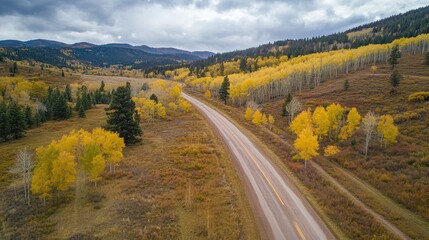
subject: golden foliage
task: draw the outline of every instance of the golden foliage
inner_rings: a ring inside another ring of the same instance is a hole
[[[309,108],[308,110],[304,111],[303,111],[294,119],[290,125],[290,127],[291,131],[298,135],[305,129],[312,129],[312,125],[311,112]]]
[[[394,125],[393,118],[391,115],[382,115],[379,120],[378,127],[377,125],[377,130],[381,136],[382,138],[382,142],[386,145],[390,144],[398,142],[397,141],[397,137],[399,133],[398,128]]]
[[[258,110],[256,110],[253,115],[252,123],[258,126],[262,123],[262,113]]]
[[[334,155],[340,152],[340,150],[337,146],[331,145],[330,145],[326,147],[324,151],[324,156],[326,156],[326,157]]]
[[[252,108],[248,107],[246,109],[245,116],[246,120],[250,121],[251,120],[252,120],[253,115],[253,111]]]
[[[353,107],[348,114],[347,119],[347,124],[341,128],[339,136],[339,139],[344,141],[345,140],[350,137],[351,137],[358,127],[360,123],[361,117],[356,108]]]
[[[36,164],[32,178],[31,191],[35,194],[39,194],[42,198],[50,197],[52,190],[67,191],[76,180],[77,168],[76,158],[83,170],[89,174],[89,179],[95,182],[101,179],[100,174],[104,170],[106,161],[112,164],[118,164],[123,158],[122,150],[125,146],[123,139],[118,136],[118,134],[99,128],[94,128],[92,133],[82,130],[78,132],[73,130],[69,134],[64,136],[58,141],[53,141],[46,147],[41,146],[36,149]]]
[[[297,155],[296,154],[296,158],[305,160],[309,160],[313,157],[318,155],[319,144],[317,140],[317,136],[313,134],[313,131],[309,128],[305,128],[299,133],[297,138],[294,143],[294,147],[299,151]]]
[[[327,112],[323,106],[318,106],[313,113],[312,118],[312,122],[313,120],[315,134],[319,137],[326,136],[328,133],[330,125]]]
[[[210,99],[212,96],[210,90],[206,90],[205,95],[204,93],[205,97],[205,98]]]

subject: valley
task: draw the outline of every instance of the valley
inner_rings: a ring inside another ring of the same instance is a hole
[[[256,41],[251,37],[240,39],[239,33],[219,33],[217,28],[203,37],[192,35],[202,30],[198,22],[215,16],[209,12],[184,24],[187,30],[170,22],[165,29],[146,29],[124,35],[118,27],[115,35],[91,35],[96,44],[87,38],[53,35],[52,40],[29,38],[34,40],[0,40],[0,239],[298,239],[429,239],[429,6],[421,6],[407,12],[383,18],[372,16],[373,22],[361,21],[361,25],[347,25],[349,30],[311,37],[278,40],[250,48],[215,54],[211,51],[181,50],[205,47],[213,50],[229,41]],[[219,1],[204,5],[195,3],[171,4],[171,8],[148,1],[147,7],[169,12],[179,10],[210,10],[224,17]],[[251,3],[252,11],[242,5],[226,6],[230,15],[254,13],[274,3]],[[145,33],[148,44],[136,44],[136,35]],[[153,38],[169,35],[169,41],[154,42]],[[159,46],[174,40],[177,47],[148,47]],[[120,22],[113,13],[107,25]],[[84,17],[78,16],[86,24],[95,24]],[[239,25],[247,18],[236,18]],[[306,8],[305,3],[292,8]],[[254,27],[256,34],[263,27]],[[226,38],[215,38],[216,33]]]

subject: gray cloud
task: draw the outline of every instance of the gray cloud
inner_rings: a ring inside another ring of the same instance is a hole
[[[400,0],[326,0],[322,1],[308,0],[189,0],[107,0],[99,1],[73,0],[2,0],[0,11],[0,39],[11,39],[28,40],[38,38],[44,38],[69,43],[86,41],[98,44],[113,42],[125,42],[136,45],[145,44],[151,46],[169,46],[192,50],[208,50],[219,52],[241,49],[288,38],[297,38],[317,36],[342,31],[352,27],[429,4],[429,1],[410,0],[405,3]]]

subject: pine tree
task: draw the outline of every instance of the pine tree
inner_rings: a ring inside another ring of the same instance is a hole
[[[247,68],[247,60],[246,58],[242,58],[241,60],[240,58],[240,70],[241,72],[245,72]]]
[[[33,118],[31,110],[29,106],[27,105],[25,109],[25,119],[27,128],[31,128],[34,122],[33,123]]]
[[[80,105],[79,108],[78,112],[79,114],[79,118],[85,118],[86,116],[85,111],[83,105]]]
[[[101,93],[105,92],[105,85],[104,81],[101,81],[100,87],[99,90],[100,94]]]
[[[69,114],[68,113],[68,107],[66,99],[64,95],[57,89],[56,88],[53,95],[54,95],[52,104],[53,118],[56,119],[67,119]]]
[[[141,137],[142,132],[139,125],[135,120],[135,103],[131,99],[131,95],[130,86],[128,82],[126,87],[118,87],[112,97],[110,105],[106,110],[107,112],[107,129],[111,131],[119,133],[119,136],[123,138],[126,144],[140,142],[141,140],[140,135]]]
[[[393,88],[394,88],[399,85],[401,78],[402,80],[402,75],[399,73],[397,69],[394,69],[390,77],[390,82]]]
[[[225,105],[226,104],[229,97],[229,94],[230,84],[228,76],[225,76],[220,88],[219,93],[220,99],[224,101]]]
[[[62,70],[61,73],[61,77],[65,77],[64,70]]]
[[[35,127],[39,127],[40,126],[42,121],[42,117],[39,111],[36,111],[35,115],[34,116],[34,125]]]
[[[25,118],[24,114],[21,110],[21,109],[15,102],[11,102],[9,106],[8,111],[10,126],[10,134],[11,132],[13,138],[16,139],[23,137],[26,127]]]
[[[394,69],[395,65],[399,63],[398,60],[401,56],[401,54],[399,50],[399,46],[397,45],[396,45],[392,48],[390,56],[388,60],[389,64],[393,67],[391,68]]]
[[[349,83],[347,78],[344,82],[344,86],[343,87],[344,91],[347,91],[349,88]]]
[[[64,94],[65,94],[66,99],[68,102],[72,102],[72,98],[70,86],[71,85],[67,84],[65,90]]]
[[[221,62],[220,67],[220,75],[223,76],[224,74],[224,62]]]
[[[0,139],[4,141],[7,141],[10,133],[10,121],[8,112],[8,108],[5,102],[1,102],[0,105]]]
[[[285,117],[286,115],[287,117],[288,113],[286,109],[286,106],[291,102],[293,97],[292,96],[289,92],[285,99],[285,101],[282,107],[282,112],[281,116]]]
[[[14,62],[13,65],[12,69],[14,74],[18,73],[18,67],[16,62]]]
[[[155,101],[155,103],[158,103],[158,97],[154,94],[153,93],[150,97],[150,101],[151,100]]]

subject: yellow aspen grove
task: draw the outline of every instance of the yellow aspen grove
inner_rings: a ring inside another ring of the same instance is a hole
[[[267,114],[263,113],[261,118],[261,122],[263,125],[267,125],[268,124],[268,120],[266,115]]]
[[[335,140],[336,139],[340,126],[340,125],[342,122],[343,115],[344,109],[340,104],[333,103],[326,108],[327,116],[328,114],[329,124],[329,137],[331,137],[333,132],[334,135]]]
[[[61,191],[65,191],[69,189],[73,184],[76,180],[76,176],[77,172],[76,167],[76,163],[74,160],[74,155],[73,155],[66,151],[61,151],[58,156],[58,157],[52,160],[52,168],[51,173],[52,171],[51,183],[57,190]]]
[[[46,147],[38,147],[36,150],[36,164],[32,180],[31,190],[34,194],[38,194],[42,198],[50,197],[53,190],[66,191],[76,182],[77,168],[81,169],[87,173],[90,180],[95,183],[101,179],[100,174],[104,171],[106,162],[110,162],[112,170],[112,165],[117,164],[123,159],[122,151],[125,146],[124,140],[117,134],[100,128],[94,128],[92,133],[82,130],[77,132],[73,130],[69,134],[64,136],[58,141],[53,141]]]
[[[258,110],[256,110],[253,115],[252,123],[258,126],[261,124],[262,120],[262,113]]]
[[[299,133],[297,138],[294,143],[294,147],[299,151],[295,158],[299,159],[303,159],[305,162],[305,169],[308,161],[313,157],[319,155],[318,153],[319,145],[317,138],[317,136],[313,134],[313,131],[309,128],[305,128]]]
[[[205,94],[204,94],[207,99],[210,99],[212,95],[211,94],[210,90],[206,90]]]
[[[100,174],[104,171],[105,167],[105,160],[102,155],[103,154],[98,154],[92,159],[91,164],[92,166],[90,172],[90,178],[89,176],[90,181],[94,182],[95,186],[97,186],[97,182],[101,179]]]
[[[398,129],[394,124],[394,123],[393,119],[391,115],[382,115],[379,120],[378,127],[377,125],[377,130],[381,137],[381,141],[382,145],[384,142],[385,147],[389,144],[396,143],[397,141],[397,137],[399,133]]]
[[[329,130],[330,122],[329,123],[328,115],[324,107],[322,106],[318,106],[313,113],[312,118],[314,129],[315,134],[319,137],[319,139],[323,136],[327,136]]]
[[[302,112],[294,119],[290,125],[290,129],[297,135],[299,135],[301,131],[308,128],[310,129],[312,128],[312,124],[311,113],[309,109],[307,110]]]
[[[251,120],[252,120],[253,115],[253,111],[252,108],[248,107],[246,109],[245,116],[246,120],[250,121]]]
[[[160,103],[158,103],[155,105],[156,117],[163,119],[165,119],[167,115],[166,112],[166,108]]]
[[[350,111],[347,116],[347,124],[341,128],[339,136],[339,139],[344,141],[345,140],[353,135],[353,134],[357,129],[360,123],[361,117],[356,108],[353,107]]]
[[[422,34],[416,37],[398,39],[388,44],[372,44],[354,49],[344,49],[327,52],[323,52],[305,55],[290,59],[284,58],[279,59],[271,57],[252,59],[249,62],[257,61],[258,70],[250,73],[240,72],[239,60],[235,61],[224,62],[224,74],[228,75],[231,85],[231,102],[238,105],[242,104],[249,100],[260,102],[264,102],[275,97],[285,96],[292,91],[299,91],[306,87],[318,87],[322,81],[336,77],[342,73],[347,74],[352,71],[356,71],[378,63],[385,63],[389,57],[391,48],[395,45],[399,45],[401,52],[415,54],[419,52],[425,53],[429,42],[429,34]],[[191,76],[186,79],[185,83],[196,90],[203,92],[208,88],[214,94],[218,92],[222,81],[222,76],[213,75],[213,77],[206,76],[199,78]]]
[[[326,156],[326,157],[334,155],[340,152],[340,150],[337,146],[331,145],[330,145],[326,147],[324,151],[324,156]]]

